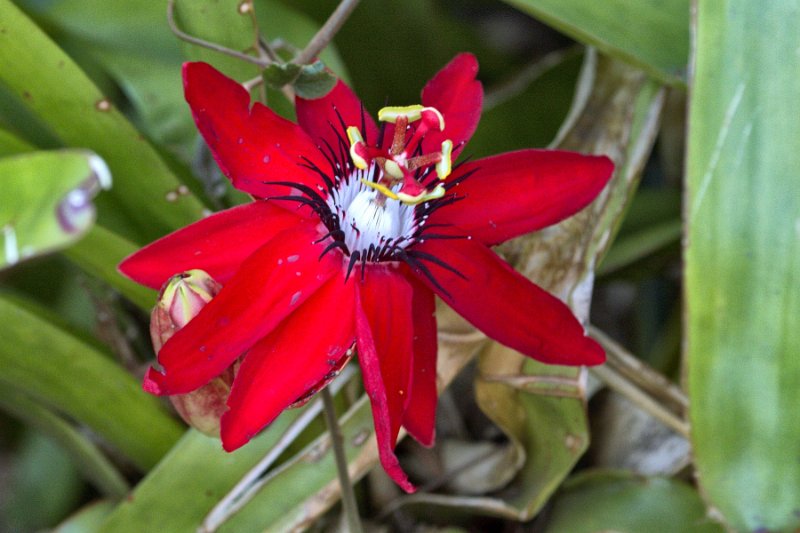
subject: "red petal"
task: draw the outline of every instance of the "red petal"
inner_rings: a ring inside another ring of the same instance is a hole
[[[436,371],[437,351],[437,342],[434,293],[416,279],[408,279],[413,289],[412,299],[414,332],[413,341],[413,372],[411,394],[403,418],[403,425],[418,442],[429,447],[433,445],[435,436],[435,421],[437,401],[437,375]]]
[[[572,152],[548,150],[521,150],[463,164],[453,173],[451,181],[474,171],[474,173],[449,190],[462,199],[452,205],[436,211],[431,215],[431,223],[451,224],[460,228],[464,233],[488,245],[498,244],[514,237],[552,225],[580,211],[596,197],[611,177],[614,167],[610,159],[604,156],[591,156]]]
[[[337,276],[330,280],[270,334],[247,353],[235,379],[228,402],[229,410],[221,418],[221,436],[225,450],[232,451],[249,441],[257,432],[270,423],[285,409],[324,378],[353,345],[355,334],[354,316],[355,296],[354,282],[343,283],[342,277]]]
[[[379,358],[382,381],[387,399],[391,426],[390,438],[393,445],[402,422],[402,416],[410,396],[413,361],[413,339],[412,288],[402,275],[386,266],[378,264],[367,264],[363,281],[358,284],[361,305],[368,320],[373,341]]]
[[[312,141],[298,125],[284,119],[259,103],[255,103],[251,111],[249,94],[239,83],[225,76],[206,63],[184,63],[183,70],[185,97],[191,108],[194,119],[221,170],[233,183],[236,188],[259,197],[286,195],[288,191],[285,186],[267,185],[263,181],[293,181],[314,187],[322,182],[316,174],[303,167],[305,156],[323,169],[326,162]]]
[[[376,145],[378,130],[371,116],[363,109],[362,104],[350,87],[340,80],[331,92],[322,98],[310,100],[296,97],[296,111],[299,124],[318,146],[324,146],[323,140],[336,150],[340,141],[336,131],[346,139],[346,131],[341,124],[343,120],[345,127],[354,126],[358,127],[368,144]],[[362,115],[364,123],[362,128]]]
[[[521,275],[482,244],[473,240],[460,239],[447,241],[431,240],[417,246],[415,250],[426,252],[459,272],[463,277],[432,262],[426,262],[434,279],[442,288],[437,287],[424,275],[417,271],[417,275],[436,292],[456,311],[491,338],[528,356],[548,364],[573,365],[594,365],[604,363],[605,355],[599,344],[584,335],[584,329],[565,304]]]
[[[426,135],[423,146],[423,153],[440,150],[442,141],[449,139],[454,143],[453,158],[454,160],[475,131],[480,118],[483,96],[483,89],[481,83],[475,79],[478,71],[478,61],[472,54],[462,53],[455,57],[426,84],[421,95],[423,105],[433,107],[440,111],[444,116],[445,128],[443,132],[431,132]]]
[[[362,370],[365,387],[371,401],[379,455],[382,465],[389,476],[409,494],[415,490],[408,480],[393,451],[409,392],[412,364],[412,289],[402,276],[382,265],[369,265],[363,282],[359,287],[356,309],[356,331],[359,360]]]
[[[317,231],[304,223],[282,232],[246,260],[237,273],[215,298],[193,319],[164,345],[158,355],[158,360],[165,370],[164,374],[158,373],[149,376],[151,385],[157,387],[160,394],[177,394],[191,391],[201,386],[223,371],[236,359],[274,328],[341,268],[341,256],[336,250],[318,258],[325,245],[312,243],[317,237]]]
[[[217,281],[224,284],[234,275],[244,260],[280,232],[298,223],[299,218],[287,210],[276,206],[266,201],[257,201],[252,203],[229,209],[212,215],[159,239],[131,255],[119,264],[119,271],[138,283],[157,289],[171,276],[177,273],[193,269],[204,270]]]

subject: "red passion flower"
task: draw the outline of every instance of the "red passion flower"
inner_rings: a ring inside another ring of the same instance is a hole
[[[260,103],[252,104],[244,87],[203,63],[185,63],[183,70],[185,95],[199,129],[220,168],[236,188],[253,196],[254,202],[216,213],[154,242],[121,262],[120,271],[135,281],[156,289],[175,273],[201,268],[224,286],[217,296],[166,342],[157,355],[161,370],[149,369],[144,390],[157,395],[175,395],[197,390],[241,360],[221,422],[221,440],[228,452],[242,446],[283,411],[325,386],[356,350],[371,403],[381,463],[389,475],[406,491],[414,491],[393,452],[401,425],[422,445],[432,446],[437,395],[435,295],[493,339],[541,362],[564,365],[595,365],[604,362],[604,350],[589,337],[566,305],[512,269],[489,247],[555,223],[579,211],[596,197],[612,175],[613,163],[606,157],[547,150],[523,150],[451,165],[476,130],[483,98],[475,56],[461,53],[433,77],[421,92],[421,105],[381,108],[378,127],[349,87],[340,81],[326,97],[314,100],[296,99],[298,124],[285,120]]]

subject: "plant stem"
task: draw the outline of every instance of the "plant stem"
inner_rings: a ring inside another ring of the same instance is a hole
[[[587,328],[590,335],[602,345],[607,354],[607,365],[652,396],[666,403],[673,404],[679,411],[688,407],[688,399],[683,391],[660,373],[627,351],[619,344],[602,331],[591,325]]]
[[[300,65],[305,65],[312,61],[330,42],[358,4],[360,0],[342,0],[339,5],[330,16],[328,19],[302,51],[293,59],[293,63]]]
[[[190,35],[184,32],[177,27],[174,18],[174,6],[175,0],[168,0],[167,9],[167,21],[172,33],[182,40],[209,49],[259,66],[263,68],[272,64],[272,61],[252,56]]]
[[[362,528],[352,484],[349,476],[347,459],[346,459],[342,434],[336,415],[332,394],[326,386],[321,392],[326,422],[329,430],[332,446],[334,453],[342,496],[342,503],[347,526],[350,533],[362,533]]]
[[[318,398],[303,408],[303,412],[290,424],[286,428],[283,433],[273,445],[263,459],[259,461],[207,515],[198,531],[202,533],[214,532],[232,516],[247,504],[270,479],[265,473],[307,427],[323,409],[322,403]],[[329,387],[335,391],[340,389],[356,374],[353,367],[349,366],[345,368],[339,377]]]
[[[689,424],[673,413],[612,368],[604,365],[590,368],[589,371],[611,388],[621,394],[637,406],[685,438],[689,439]]]

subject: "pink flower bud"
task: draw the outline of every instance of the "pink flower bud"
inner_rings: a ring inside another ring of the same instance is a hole
[[[202,270],[191,270],[174,276],[162,287],[157,304],[151,314],[150,332],[153,345],[156,352],[180,329],[199,313],[219,292],[222,286]],[[210,436],[219,437],[219,419],[227,409],[226,403],[235,374],[238,367],[238,362],[205,385],[190,393],[170,396],[170,400],[181,417],[192,427]]]

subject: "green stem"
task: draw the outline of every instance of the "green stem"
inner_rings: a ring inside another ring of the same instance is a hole
[[[349,475],[347,460],[345,454],[342,433],[337,419],[332,395],[326,386],[320,393],[323,401],[324,411],[336,462],[338,476],[341,488],[343,509],[349,532],[354,533],[362,533],[362,528],[352,484]]]

